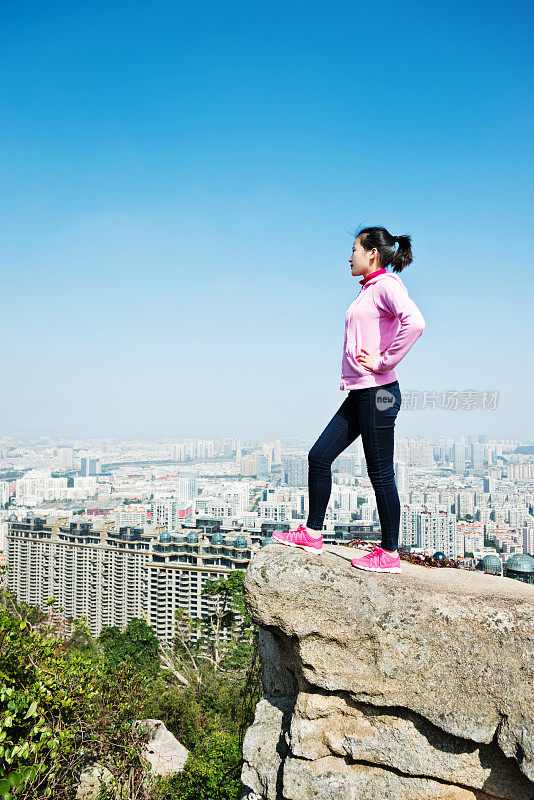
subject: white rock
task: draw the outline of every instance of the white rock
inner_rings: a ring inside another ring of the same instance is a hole
[[[167,775],[183,771],[189,752],[166,727],[161,720],[153,719],[135,720],[132,726],[134,730],[144,729],[148,734],[148,738],[143,755],[151,765],[153,774]]]

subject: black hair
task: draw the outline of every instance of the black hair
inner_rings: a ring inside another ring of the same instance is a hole
[[[411,246],[411,238],[409,234],[394,237],[383,227],[369,227],[358,230],[354,235],[356,239],[359,235],[362,247],[366,250],[377,248],[380,258],[380,267],[384,268],[391,264],[394,272],[400,272],[413,261],[413,256]],[[395,248],[398,242],[398,249]]]

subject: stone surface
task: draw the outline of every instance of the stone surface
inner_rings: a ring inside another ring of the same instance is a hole
[[[268,700],[264,699],[257,704],[254,724],[248,728],[243,746],[244,758],[243,770],[241,776],[243,783],[253,792],[260,797],[273,798],[281,797],[282,791],[282,764],[288,750],[287,743],[287,732],[293,706],[293,698],[281,697],[272,697]]]
[[[443,784],[427,778],[403,776],[392,771],[360,764],[345,763],[341,758],[326,757],[312,762],[293,758],[289,758],[284,768],[284,800],[365,800],[441,800],[491,800],[491,796],[483,792],[449,784]]]
[[[152,719],[134,720],[133,729],[143,728],[147,732],[148,736],[143,755],[151,765],[153,774],[166,775],[179,772],[184,768],[189,752],[166,727],[161,720]]]
[[[359,704],[342,695],[300,692],[295,704],[290,727],[290,750],[293,755],[312,760],[331,755],[348,756],[354,761],[366,761],[386,768],[392,766],[408,775],[417,776],[423,775],[452,783],[456,783],[484,790],[507,800],[531,800],[534,793],[532,783],[521,773],[515,760],[506,758],[496,744],[482,745],[452,736],[412,712],[402,709],[380,709],[368,704]]]
[[[255,553],[247,570],[244,587],[248,611],[260,628],[260,649],[265,697],[258,706],[256,720],[245,736],[243,783],[262,798],[292,800],[335,797],[363,800],[374,798],[501,798],[527,800],[534,799],[534,662],[534,587],[506,578],[450,569],[428,569],[403,562],[402,575],[379,575],[356,570],[348,563],[359,551],[333,546],[319,556],[273,543]]]
[[[85,767],[81,772],[79,778],[76,795],[76,800],[96,800],[99,794],[102,785],[112,784],[113,780],[112,772],[104,766],[96,762],[93,762]]]

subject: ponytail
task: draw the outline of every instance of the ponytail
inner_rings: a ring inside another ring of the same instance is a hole
[[[403,235],[394,238],[394,242],[398,243],[398,247],[391,261],[391,263],[394,272],[400,272],[413,261],[413,257],[411,247],[411,237],[408,235]]]
[[[393,237],[384,227],[370,227],[361,229],[355,233],[355,238],[360,237],[361,244],[364,249],[369,250],[377,247],[380,257],[380,265],[384,268],[391,264],[394,272],[400,272],[413,261],[413,256],[411,246],[411,236],[407,234],[396,237]]]

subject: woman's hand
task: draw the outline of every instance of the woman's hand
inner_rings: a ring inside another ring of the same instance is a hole
[[[369,369],[373,370],[376,363],[382,354],[381,352],[376,352],[371,354],[363,348],[361,348],[361,353],[356,356],[356,360],[361,363]]]

